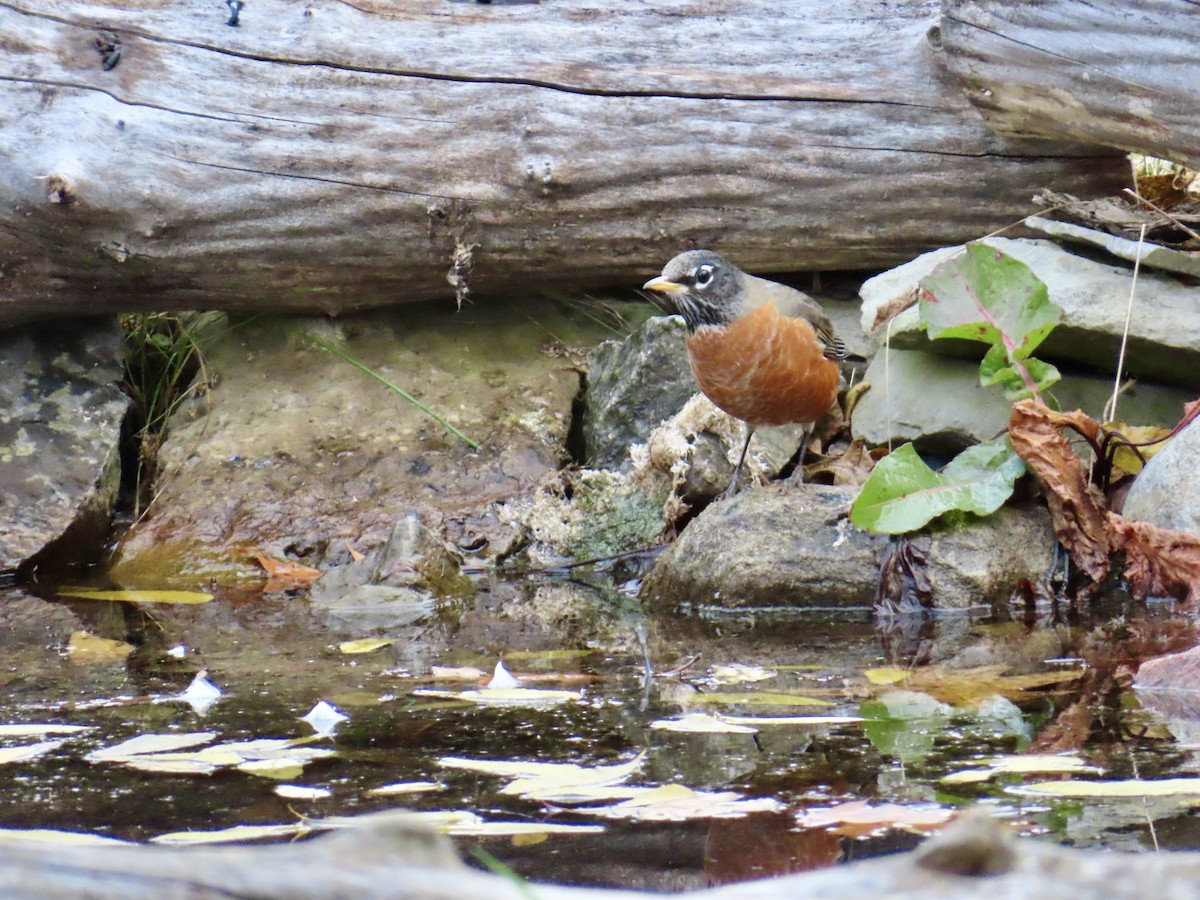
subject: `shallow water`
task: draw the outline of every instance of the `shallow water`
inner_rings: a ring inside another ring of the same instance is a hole
[[[1006,776],[999,781],[948,786],[938,779],[982,757],[1022,752],[1053,714],[1071,702],[1070,683],[1011,693],[1009,701],[972,695],[963,685],[983,675],[928,680],[929,667],[914,668],[914,681],[876,685],[865,672],[922,657],[976,673],[1075,652],[1088,626],[967,617],[880,626],[865,611],[710,622],[667,616],[644,619],[637,603],[609,588],[562,581],[487,582],[470,606],[421,625],[382,631],[397,643],[369,654],[345,655],[336,646],[345,639],[368,637],[298,595],[219,592],[213,602],[192,607],[59,599],[50,586],[0,592],[0,724],[47,722],[91,726],[38,760],[0,764],[0,827],[55,828],[141,841],[169,832],[279,823],[393,808],[472,811],[489,821],[596,823],[598,819],[502,793],[504,778],[439,766],[443,756],[611,765],[647,753],[630,785],[676,785],[780,800],[781,811],[739,818],[657,822],[604,821],[604,834],[523,838],[457,838],[465,856],[478,846],[525,878],[673,890],[814,867],[911,847],[918,839],[905,829],[798,827],[797,816],[848,801],[888,802],[919,810],[986,802],[1024,833],[1083,846],[1200,848],[1200,834],[1188,800],[1048,800],[1009,793],[1004,786],[1062,776]],[[327,800],[286,799],[275,794],[276,781],[229,769],[206,775],[152,774],[83,759],[87,753],[139,734],[212,731],[218,741],[308,736],[313,730],[299,718],[322,698],[350,717],[322,745],[338,755],[313,762],[290,783],[329,788]],[[1152,778],[1195,773],[1197,756],[1128,690],[1105,698],[1113,708],[1082,753],[1107,778]],[[424,689],[463,691],[478,684],[428,677],[430,665],[492,667],[499,657],[532,687],[581,691],[582,699],[544,708],[477,704],[413,694]],[[867,718],[854,724],[763,726],[756,735],[675,733],[650,727],[688,711],[758,716],[849,715]],[[61,648],[77,629],[130,642],[136,650],[125,660],[87,664],[72,661]],[[205,715],[169,698],[183,690],[201,668],[225,694]],[[775,674],[758,682],[724,683],[708,679],[710,665],[761,666]],[[381,784],[415,780],[442,781],[445,790],[396,798],[367,794]],[[1165,607],[1132,611],[1142,630],[1172,630],[1174,611]],[[827,706],[755,701],[766,692],[811,698]],[[0,748],[32,743],[37,738],[2,738]],[[706,697],[735,691],[743,697],[713,704]],[[643,645],[658,676],[646,679]],[[679,674],[663,674],[699,655]],[[1071,669],[1070,661],[1034,667]],[[182,660],[166,651],[186,647]]]

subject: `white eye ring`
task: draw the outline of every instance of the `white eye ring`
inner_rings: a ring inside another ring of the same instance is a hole
[[[695,282],[698,287],[705,287],[712,281],[714,269],[711,265],[704,264],[697,268],[694,276]]]

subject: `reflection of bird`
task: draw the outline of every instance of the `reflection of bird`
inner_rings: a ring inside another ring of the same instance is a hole
[[[681,253],[667,264],[661,275],[645,283],[644,289],[653,292],[651,299],[665,311],[683,316],[687,326],[686,344],[692,372],[703,393],[718,407],[747,423],[747,434],[730,489],[734,489],[751,438],[757,426],[802,423],[810,425],[826,413],[836,400],[840,371],[837,361],[846,357],[846,350],[817,301],[790,287],[748,275],[715,253],[704,249]]]

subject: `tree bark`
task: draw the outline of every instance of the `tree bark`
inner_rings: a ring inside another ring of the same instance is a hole
[[[0,9],[0,327],[39,317],[139,309],[216,308],[339,312],[456,294],[447,278],[486,294],[637,284],[682,248],[711,245],[758,271],[874,269],[1005,226],[1031,211],[1031,194],[1047,186],[1086,197],[1113,191],[1123,183],[1125,163],[1105,150],[998,138],[987,130],[926,39],[940,12],[937,0],[831,2],[592,0],[589,4],[255,0],[232,27],[227,7],[212,0],[127,0],[118,6],[87,0],[5,0]]]
[[[497,900],[652,900],[664,894],[528,883],[514,877],[489,874],[464,867],[456,861],[444,838],[397,823],[357,828],[290,845],[222,847],[85,846],[0,843],[0,891],[7,900],[45,900],[120,897],[126,900],[193,900],[245,898],[301,900],[335,898],[391,898],[395,900],[457,900],[464,897]],[[997,897],[1104,897],[1108,900],[1143,900],[1149,884],[1162,886],[1156,897],[1192,898],[1200,881],[1200,862],[1194,853],[1128,854],[1062,848],[1028,838],[1018,839],[981,815],[962,821],[914,852],[819,870],[675,895],[696,900],[842,900],[847,897],[884,897],[894,900],[990,900]]]
[[[1130,2],[1090,2],[1086,0],[1041,0],[1035,4],[1000,0],[944,0],[940,37],[949,69],[961,78],[971,99],[999,134],[1010,137],[1035,137],[1108,145],[1200,168],[1200,4],[1194,0],[1134,0]]]

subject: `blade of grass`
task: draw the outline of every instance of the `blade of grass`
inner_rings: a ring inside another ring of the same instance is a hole
[[[346,362],[378,381],[429,416],[473,449],[480,450],[480,445],[462,432],[433,410],[406,391],[391,382],[369,367],[340,349],[304,331],[288,327],[286,330],[297,337],[310,343]]]
[[[469,847],[469,853],[490,872],[505,879],[523,896],[535,900],[537,896],[528,882],[486,850],[478,846]]]

